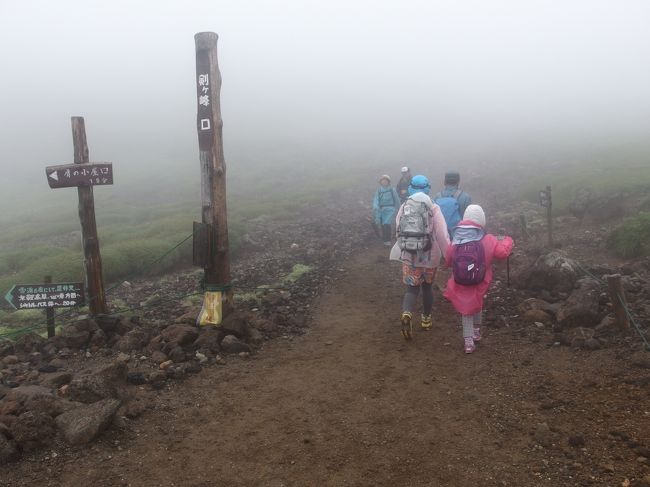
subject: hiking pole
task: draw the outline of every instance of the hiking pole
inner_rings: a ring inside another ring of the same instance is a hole
[[[510,257],[509,255],[506,259],[506,280],[507,288],[510,288]],[[503,228],[499,229],[499,235],[497,236],[497,240],[502,241],[505,237],[505,230],[506,229]]]
[[[379,229],[377,224],[374,219],[371,219],[370,222],[372,229],[377,238],[381,238],[380,229]]]

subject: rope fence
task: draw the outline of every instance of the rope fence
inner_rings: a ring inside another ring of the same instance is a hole
[[[275,291],[280,290],[288,290],[288,288],[279,286],[244,286],[246,285],[211,286],[205,285],[201,279],[199,288],[202,290],[169,298],[162,301],[158,301],[154,307],[170,302],[178,301],[185,298],[197,295],[202,295],[204,291],[216,290],[221,291],[232,289]],[[193,237],[194,233],[191,233],[155,259],[116,283],[105,290],[107,294],[119,287],[125,282],[146,273],[165,258]],[[43,322],[11,330],[0,333],[0,339],[11,338],[17,338],[28,333],[42,330],[47,328],[47,323]],[[106,313],[102,316],[110,316],[134,311],[150,306],[142,305],[137,305],[123,308]],[[57,314],[56,318],[61,318],[77,311],[80,308],[74,307],[61,312]],[[64,326],[71,323],[74,319],[69,319],[59,324],[59,326]],[[96,299],[96,296],[91,296],[88,301]]]

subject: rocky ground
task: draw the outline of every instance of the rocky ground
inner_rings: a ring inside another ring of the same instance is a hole
[[[570,216],[557,220],[556,237],[562,249],[541,246],[544,232],[534,207],[520,204],[515,210],[494,207],[490,224],[496,233],[502,228],[518,237],[509,287],[504,265],[499,268],[486,313],[487,338],[474,356],[462,355],[456,316],[447,304],[439,305],[436,331],[418,335],[412,346],[400,342],[395,323],[400,301],[399,275],[371,236],[364,206],[346,193],[328,207],[312,208],[295,220],[254,225],[234,266],[239,308],[218,330],[197,330],[194,324],[199,305],[193,296],[199,277],[196,272],[177,273],[160,282],[145,280],[126,283],[114,291],[122,306],[138,308],[134,313],[94,319],[79,317],[52,340],[28,334],[15,342],[0,342],[0,465],[0,485],[357,485],[650,485],[650,386],[650,358],[633,329],[619,330],[611,313],[611,300],[598,277],[621,272],[630,309],[645,332],[650,315],[650,261],[620,262],[603,252],[601,224],[578,227]],[[529,237],[526,242],[517,223],[520,212],[529,214]],[[295,264],[311,266],[312,271],[298,277]],[[225,458],[206,467],[203,458]]]

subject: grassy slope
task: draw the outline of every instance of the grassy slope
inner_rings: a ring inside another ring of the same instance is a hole
[[[632,144],[623,146],[614,147],[584,155],[571,161],[552,164],[537,165],[534,172],[525,175],[525,183],[522,189],[522,196],[531,201],[537,201],[538,191],[548,185],[552,186],[554,209],[559,213],[564,212],[579,189],[586,188],[597,194],[614,193],[621,191],[650,191],[650,147],[646,144]]]
[[[164,272],[177,265],[187,265],[191,254],[191,238],[151,269],[149,264],[192,233],[192,221],[200,219],[200,207],[198,174],[189,176],[175,175],[171,169],[166,178],[141,186],[142,177],[137,174],[113,187],[97,188],[95,192],[98,229],[105,275],[108,284],[131,276]],[[40,282],[45,274],[52,274],[55,281],[82,280],[83,265],[78,218],[76,212],[76,193],[71,189],[52,191],[41,185],[0,195],[0,204],[5,206],[22,200],[21,194],[30,194],[29,204],[12,212],[0,214],[0,293],[4,294],[15,283]],[[366,177],[367,171],[359,168],[355,174],[350,173],[342,161],[324,165],[302,163],[290,159],[263,169],[231,171],[229,178],[229,224],[232,250],[236,252],[240,240],[249,224],[259,218],[284,218],[325,197],[329,190],[353,185]]]

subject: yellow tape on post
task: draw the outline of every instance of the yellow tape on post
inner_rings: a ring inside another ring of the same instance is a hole
[[[204,302],[200,313],[198,319],[199,326],[219,326],[222,321],[222,292],[218,291],[206,291],[204,294]]]

